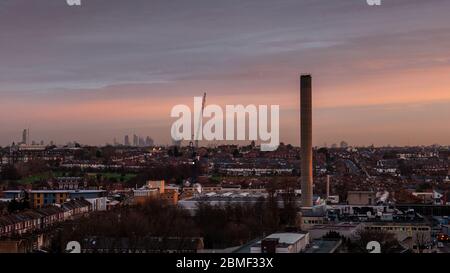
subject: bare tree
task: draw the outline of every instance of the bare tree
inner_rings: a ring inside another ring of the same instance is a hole
[[[426,234],[423,232],[417,232],[415,235],[414,242],[415,246],[416,246],[419,253],[424,253],[422,252],[426,249],[429,242],[428,242]]]
[[[349,243],[349,249],[354,252],[367,252],[366,247],[368,243],[372,241],[376,241],[380,243],[381,247],[381,253],[388,253],[393,252],[395,248],[399,246],[399,243],[395,237],[396,236],[392,233],[380,230],[373,230],[361,228],[356,232],[354,240],[355,243]]]

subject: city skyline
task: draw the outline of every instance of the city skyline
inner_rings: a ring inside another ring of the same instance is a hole
[[[60,146],[79,144],[83,146],[106,146],[110,145],[115,146],[134,146],[138,147],[153,146],[159,147],[168,146],[189,146],[189,141],[174,141],[167,143],[158,143],[154,142],[153,138],[149,136],[144,136],[133,134],[126,134],[122,136],[122,138],[115,136],[111,136],[111,139],[105,139],[102,144],[94,145],[81,142],[76,139],[72,139],[58,143],[51,138],[47,141],[40,139],[33,139],[29,134],[29,129],[23,129],[22,134],[22,140],[18,139],[14,139],[4,146],[5,147],[13,145],[21,145]],[[371,146],[378,147],[427,147],[438,146],[445,147],[450,145],[435,143],[427,145],[407,145],[401,146],[393,145],[389,143],[385,145],[376,145],[372,144],[364,145],[357,145],[349,143],[345,140],[340,140],[330,143],[325,143],[312,146],[314,148],[341,148],[348,149],[346,148],[371,147]],[[249,140],[241,141],[230,141],[224,140],[216,141],[218,140],[210,141],[203,140],[199,141],[200,147],[216,147],[222,145],[230,145],[245,146],[252,145],[253,141],[259,147],[261,141],[254,141]],[[294,145],[291,143],[280,142],[281,145],[292,145],[295,147],[301,147],[301,145]],[[26,143],[23,139],[27,139]]]
[[[450,43],[448,11],[450,3],[441,0],[427,1],[385,1],[381,7],[374,8],[361,1],[303,1],[295,0],[273,1],[182,1],[169,4],[158,1],[137,1],[134,6],[118,0],[85,2],[79,10],[67,6],[63,1],[40,3],[18,0],[0,3],[0,35],[7,38],[0,45],[0,94],[3,98],[0,104],[0,147],[21,139],[22,128],[30,128],[33,133],[32,139],[65,143],[76,140],[83,144],[102,145],[116,137],[120,141],[124,135],[151,135],[157,144],[170,144],[170,110],[173,105],[190,103],[192,97],[208,92],[208,104],[280,104],[280,141],[298,146],[300,133],[298,112],[299,108],[298,73],[311,73],[314,78],[313,117],[314,146],[330,145],[344,140],[355,145],[449,145],[450,129],[446,124],[446,117],[450,117],[449,63]],[[11,24],[18,19],[21,24]]]

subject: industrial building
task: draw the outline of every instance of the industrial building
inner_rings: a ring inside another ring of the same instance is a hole
[[[298,253],[302,252],[307,248],[310,243],[309,234],[307,233],[275,233],[268,236],[254,244],[250,248],[250,253]]]

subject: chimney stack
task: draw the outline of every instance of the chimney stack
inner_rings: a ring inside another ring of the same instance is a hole
[[[312,151],[312,80],[311,75],[302,75],[300,79],[301,107],[301,178],[301,188],[302,192],[301,199],[303,207],[313,207],[313,184]]]
[[[328,199],[330,195],[330,175],[327,175],[326,178],[326,198]]]

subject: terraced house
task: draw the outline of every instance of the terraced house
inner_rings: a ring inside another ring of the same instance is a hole
[[[55,224],[81,216],[85,215],[91,211],[91,203],[83,199],[75,199],[57,206],[50,206],[42,208],[24,211],[23,212],[7,215],[0,217],[0,237],[5,237],[18,236],[29,233],[42,231],[55,225]]]

